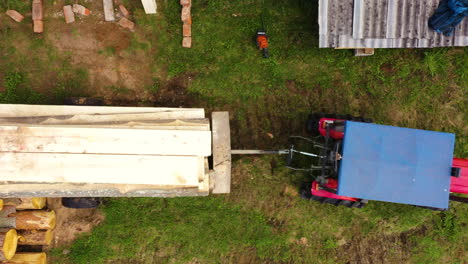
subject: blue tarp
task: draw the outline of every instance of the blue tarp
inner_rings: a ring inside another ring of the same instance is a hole
[[[429,27],[436,31],[436,32],[441,33],[447,36],[451,36],[455,28],[468,14],[468,0],[443,0],[437,9],[434,14],[429,20]]]
[[[372,124],[347,121],[345,127],[345,135],[343,143],[342,158],[339,170],[339,183],[337,194],[347,196],[373,200],[442,208],[448,208],[450,179],[455,139],[455,134]]]

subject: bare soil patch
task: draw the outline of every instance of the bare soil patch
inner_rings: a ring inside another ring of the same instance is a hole
[[[72,209],[63,207],[60,198],[48,198],[48,208],[55,211],[57,218],[56,227],[54,233],[54,239],[50,247],[51,248],[59,247],[71,244],[80,234],[90,232],[94,227],[98,225],[104,220],[104,216],[96,209]]]
[[[76,16],[76,23],[65,24],[60,10],[63,4],[59,0],[55,5],[49,8],[49,13],[52,17],[46,23],[47,30],[46,35],[48,41],[62,54],[69,56],[71,64],[87,70],[89,77],[88,92],[92,95],[98,95],[108,103],[115,100],[132,101],[145,101],[152,100],[152,94],[147,88],[153,81],[151,68],[153,51],[146,51],[130,47],[133,39],[141,31],[131,32],[122,28],[115,22],[103,22],[102,1],[89,2],[86,6],[92,11],[90,17],[82,17]]]

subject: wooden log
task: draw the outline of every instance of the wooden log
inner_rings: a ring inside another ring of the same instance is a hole
[[[0,118],[6,118],[11,117],[15,118],[24,117],[33,117],[56,116],[64,117],[74,115],[87,115],[130,114],[155,113],[179,113],[181,117],[152,118],[154,119],[164,119],[179,118],[184,119],[201,118],[205,118],[204,110],[200,108],[175,108],[153,107],[120,107],[98,106],[77,106],[55,105],[35,105],[13,104],[0,104]]]
[[[43,12],[42,1],[40,0],[33,0],[32,3],[32,20],[42,20],[43,18]]]
[[[4,200],[2,199],[0,199],[0,210],[2,210],[4,205]]]
[[[114,11],[113,0],[103,0],[103,4],[104,12],[105,21],[115,21],[115,16]]]
[[[18,237],[17,233],[15,229],[11,229],[5,232],[0,232],[0,261],[9,260],[14,256],[16,251],[18,239]]]
[[[45,230],[54,229],[56,224],[56,216],[54,211],[38,210],[32,210],[28,211],[19,211],[14,214],[16,218],[16,229],[31,230]]]
[[[18,241],[18,245],[50,245],[53,239],[53,230],[49,229],[50,230],[17,230],[19,238]]]
[[[47,257],[46,253],[42,252],[37,253],[37,252],[33,253],[23,252],[19,252],[14,255],[13,258],[5,262],[2,263],[7,264],[46,264],[47,262]]]
[[[7,198],[3,199],[5,205],[12,205],[16,207],[16,210],[35,209],[42,209],[45,207],[47,199],[43,197],[35,197],[31,198]]]
[[[63,12],[66,24],[75,22],[75,19],[73,9],[71,5],[67,5],[63,6]]]
[[[14,206],[8,205],[4,205],[1,211],[0,212],[0,230],[8,230],[12,228],[16,228],[16,220],[14,216],[12,216],[16,213],[16,209]]]
[[[213,175],[214,187],[212,191],[214,193],[230,193],[231,177],[231,148],[230,137],[229,114],[228,112],[212,112],[213,142],[213,161],[214,173]]]
[[[164,186],[172,186],[187,187],[198,186],[199,173],[200,167],[203,168],[203,157],[191,156],[159,156],[125,155],[62,154],[42,153],[8,153],[2,152],[0,156],[0,181],[43,183],[100,183],[123,184],[144,184]]]
[[[142,4],[144,8],[145,13],[148,14],[156,14],[157,12],[157,7],[156,0],[141,0]]]

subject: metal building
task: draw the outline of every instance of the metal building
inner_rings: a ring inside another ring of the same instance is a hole
[[[456,28],[451,38],[438,33],[428,27],[428,21],[442,0],[319,0],[319,18],[320,34],[319,47],[324,48],[425,48],[459,46],[468,46],[468,19],[464,19]]]

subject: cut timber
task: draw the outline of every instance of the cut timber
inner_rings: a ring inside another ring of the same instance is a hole
[[[15,217],[12,216],[16,213],[16,210],[14,206],[6,205],[5,204],[0,212],[0,228],[1,230],[13,228],[16,228],[16,222]]]
[[[20,152],[41,153],[45,152],[54,153],[69,153],[82,154],[86,153],[97,154],[123,154],[146,155],[178,155],[211,156],[211,135],[210,131],[167,130],[152,130],[115,128],[111,129],[103,128],[81,128],[48,126],[50,127],[18,126],[0,126],[0,151],[5,152]]]
[[[44,29],[43,21],[41,20],[33,20],[33,32],[36,33],[42,33]]]
[[[19,252],[14,255],[13,258],[5,262],[2,263],[5,264],[46,264],[47,262],[47,258],[46,253],[41,252],[39,253],[35,253]]]
[[[355,49],[354,52],[355,56],[369,56],[374,55],[374,49],[372,48],[362,48],[358,49]]]
[[[121,4],[119,5],[119,9],[123,17],[129,18],[130,16],[130,14],[128,10]]]
[[[18,237],[17,233],[15,229],[11,229],[6,232],[0,232],[0,261],[9,260],[14,256],[16,251],[18,239]]]
[[[43,18],[43,12],[42,1],[40,0],[33,0],[32,3],[32,20],[42,20]]]
[[[135,29],[135,24],[131,21],[125,17],[122,17],[119,21],[118,23],[121,27],[126,28],[133,32]]]
[[[73,10],[71,5],[65,5],[63,8],[64,18],[65,16],[65,22],[68,23],[66,24],[75,22],[75,19]]]
[[[105,21],[115,21],[115,17],[113,4],[113,0],[103,0],[103,4],[104,12]]]
[[[182,46],[182,47],[187,48],[191,48],[192,44],[192,38],[190,37],[183,37]]]
[[[100,183],[123,184],[149,184],[163,186],[174,186],[185,187],[198,186],[200,167],[203,168],[203,157],[191,156],[154,156],[132,155],[105,155],[81,154],[25,153],[0,153],[0,181],[58,183]]]
[[[157,12],[157,7],[156,0],[141,0],[143,6],[146,14],[156,14]]]
[[[4,199],[0,199],[0,210],[2,210],[4,205]]]
[[[196,187],[165,186],[149,185],[125,184],[91,184],[57,183],[51,183],[47,184],[43,183],[6,183],[0,185],[0,196],[5,197],[32,196],[39,197],[174,197],[197,196],[207,196],[209,192],[201,191]],[[15,227],[14,223],[9,227]],[[14,220],[14,216],[9,218]]]
[[[44,230],[53,229],[55,228],[56,220],[56,216],[54,211],[36,210],[29,211],[20,211],[13,215],[16,217],[16,229],[31,230],[36,230],[40,229]]]
[[[24,16],[20,14],[20,13],[15,10],[7,10],[6,12],[6,16],[7,15],[11,18],[17,22],[21,22],[24,18]]]
[[[46,203],[46,198],[42,197],[34,197],[32,198],[7,198],[3,199],[5,205],[11,205],[15,206],[17,210],[34,209],[42,209],[45,207]]]
[[[72,124],[76,125],[81,124],[93,124],[102,123],[138,121],[148,122],[152,122],[156,120],[181,119],[200,119],[201,113],[197,112],[161,112],[157,113],[135,113],[113,114],[85,114],[81,115],[81,114],[66,116],[55,116],[33,117],[22,117],[14,118],[8,117],[4,118],[0,117],[0,122],[3,123],[44,124],[52,125],[53,124]]]
[[[156,113],[160,114],[165,113],[165,114],[176,113],[181,117],[168,117],[164,118],[156,116],[151,119],[163,119],[180,118],[184,119],[201,118],[205,118],[204,110],[199,108],[174,108],[152,107],[120,107],[98,106],[71,106],[49,105],[33,105],[11,104],[0,104],[0,118],[34,117],[60,116],[63,117],[74,115],[90,115],[129,114]],[[138,120],[129,119],[136,122]],[[90,120],[90,122],[94,122],[94,120]]]
[[[167,130],[184,130],[205,131],[209,131],[210,129],[209,119],[185,119],[181,120],[177,119],[172,119],[170,120],[151,120],[134,122],[132,121],[101,122],[87,123],[78,123],[63,121],[60,123],[55,123],[54,125],[67,127],[67,126],[79,128],[121,128],[144,129]],[[26,121],[21,119],[16,120],[20,122],[9,122],[1,123],[0,121],[0,126],[27,126],[31,124],[31,122],[26,123]],[[34,126],[41,127],[46,127],[50,125],[46,124],[42,123],[44,122],[34,123]],[[41,121],[39,118],[35,121]]]
[[[214,186],[212,192],[215,193],[230,193],[231,177],[231,148],[230,137],[229,114],[228,112],[213,112],[212,115],[213,143],[213,163],[214,171],[213,176]]]
[[[19,230],[17,231],[19,236],[18,243],[20,245],[50,245],[53,239],[53,230],[49,229],[50,230]]]

